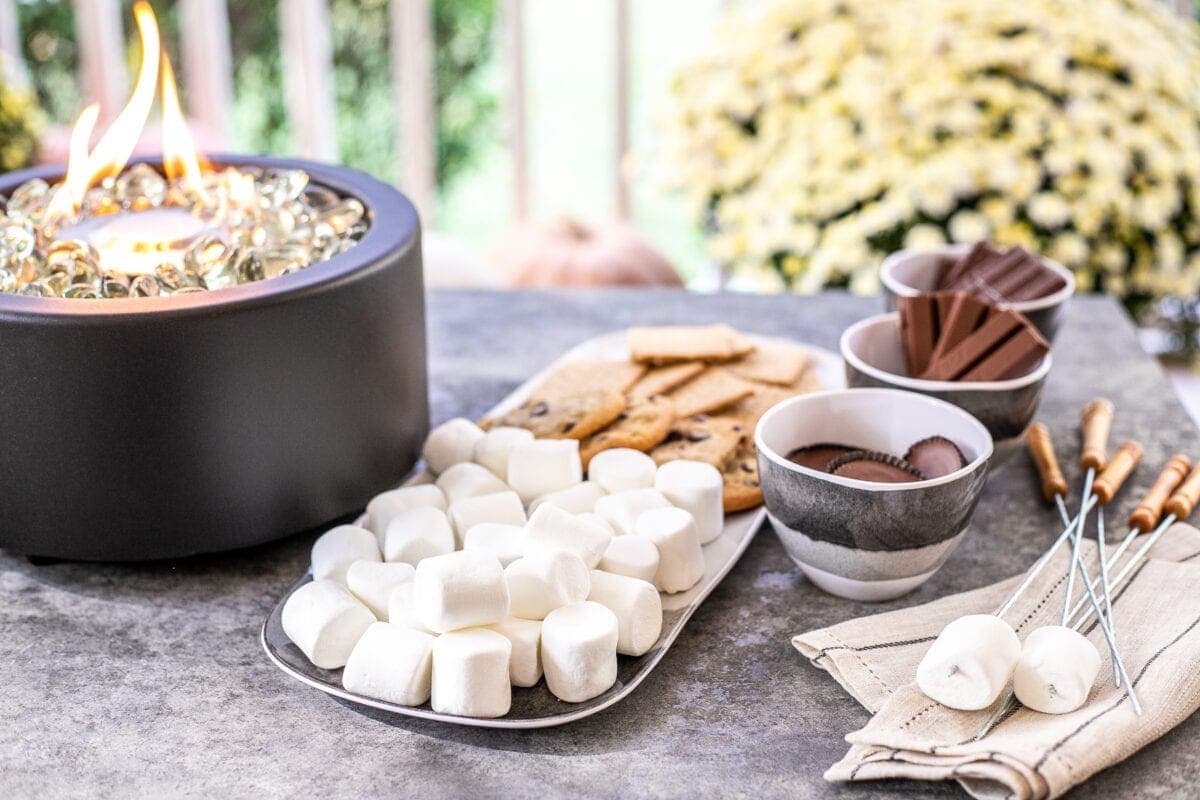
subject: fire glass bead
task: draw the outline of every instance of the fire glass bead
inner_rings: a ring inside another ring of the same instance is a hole
[[[16,291],[17,287],[17,276],[7,269],[0,269],[0,293],[12,293]]]
[[[7,215],[14,218],[30,218],[38,214],[42,211],[49,200],[50,186],[44,179],[33,179],[19,186],[9,197],[6,210]]]
[[[167,181],[154,169],[143,162],[129,168],[117,178],[114,188],[115,199],[127,207],[135,208],[140,204],[143,208],[162,205],[167,195]]]
[[[160,295],[160,288],[156,279],[150,275],[139,275],[131,281],[130,288],[130,293],[135,296],[140,297],[151,297]]]

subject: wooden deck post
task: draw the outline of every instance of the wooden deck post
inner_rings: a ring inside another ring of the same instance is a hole
[[[507,119],[508,125],[507,138],[513,166],[513,212],[517,221],[524,221],[529,216],[529,174],[527,150],[525,69],[524,52],[524,0],[505,0],[502,8],[508,70]]]
[[[100,104],[100,126],[112,120],[124,106],[127,99],[127,83],[124,66],[124,41],[121,6],[118,0],[73,0],[76,43],[79,51],[78,76],[86,102]]]
[[[631,193],[628,179],[623,168],[623,161],[629,149],[630,101],[629,95],[630,81],[630,17],[629,0],[615,0],[615,84],[614,88],[615,106],[615,143],[614,154],[615,208],[618,219],[627,221],[631,214]]]
[[[228,146],[230,140],[229,113],[233,103],[233,78],[228,10],[226,0],[180,0],[179,11],[180,17],[182,84],[186,94],[189,113],[223,146]]]
[[[15,2],[10,1],[0,3],[0,79],[23,88],[29,86],[29,76],[23,58],[22,41]]]
[[[334,93],[332,79],[332,46],[329,11],[325,0],[281,0],[279,8],[286,106],[297,154],[306,157],[329,161],[337,161],[338,153],[336,139]]]
[[[432,4],[430,0],[393,0],[390,4],[393,79],[396,95],[397,122],[397,148],[401,169],[400,187],[413,200],[425,225],[430,226],[435,210],[437,190],[436,157],[436,121],[435,102]]]

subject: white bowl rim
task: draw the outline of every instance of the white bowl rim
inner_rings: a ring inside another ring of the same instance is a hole
[[[962,255],[971,244],[957,244],[922,250],[904,249],[894,252],[884,259],[880,267],[880,281],[893,293],[902,297],[910,297],[918,295],[922,291],[901,282],[891,274],[896,264],[917,256],[938,255]],[[1023,301],[1002,303],[1001,306],[1023,313],[1043,310],[1064,302],[1074,294],[1076,286],[1075,278],[1073,272],[1054,260],[1039,254],[1035,254],[1044,264],[1062,277],[1066,282],[1065,286],[1055,293],[1039,298]]]
[[[895,319],[897,332],[899,328],[899,312],[886,312],[865,318],[849,326],[844,330],[839,342],[841,356],[856,369],[876,379],[918,392],[938,391],[943,392],[976,391],[998,392],[1019,389],[1042,380],[1050,371],[1053,358],[1052,353],[1048,352],[1037,367],[1028,374],[1016,378],[994,381],[944,381],[913,378],[888,372],[868,364],[849,348],[850,336],[867,327]]]
[[[871,491],[904,491],[930,488],[955,481],[978,468],[992,456],[994,447],[993,439],[983,423],[964,410],[948,402],[929,396],[897,389],[883,388],[849,388],[808,393],[783,400],[770,408],[760,419],[755,428],[754,439],[757,450],[773,462],[787,470],[813,476],[835,484]],[[846,395],[900,396],[906,399],[929,404],[933,407],[961,418],[980,433],[985,446],[977,457],[958,470],[936,478],[900,483],[887,483],[861,480],[819,471],[793,462],[763,443],[762,430],[777,416],[792,406],[808,402],[819,397],[840,396]]]

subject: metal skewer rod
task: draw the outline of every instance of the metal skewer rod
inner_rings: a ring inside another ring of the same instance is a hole
[[[1111,402],[1103,398],[1092,401],[1084,408],[1081,415],[1081,426],[1083,438],[1080,459],[1081,468],[1086,470],[1079,512],[1080,521],[1073,535],[1071,561],[1063,606],[1061,624],[1065,626],[1069,615],[1083,530],[1086,526],[1087,504],[1097,472],[1107,465],[1107,442],[1115,410]]]

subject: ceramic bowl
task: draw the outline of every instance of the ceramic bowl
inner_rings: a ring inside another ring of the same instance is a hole
[[[932,397],[890,389],[849,389],[804,395],[778,403],[761,418],[755,432],[761,483],[769,520],[787,552],[815,585],[832,594],[865,602],[890,599],[915,589],[937,571],[964,536],[984,485],[993,450],[991,436],[978,420],[954,405]],[[936,434],[948,438],[962,450],[968,465],[936,479],[905,483],[876,483],[838,476],[795,464],[786,455],[796,448],[824,442],[834,442],[902,456],[913,443]]]
[[[1031,372],[1018,378],[983,382],[959,382],[916,379],[906,376],[897,311],[866,318],[847,328],[841,337],[840,348],[844,361],[847,387],[883,387],[915,392],[949,402],[965,410],[986,427],[994,442],[993,466],[1003,463],[1020,447],[1021,437],[1033,418],[1039,404],[1045,381],[1052,364],[1052,354],[1047,354]]]
[[[887,310],[895,310],[898,298],[935,290],[935,284],[942,264],[948,260],[956,260],[969,250],[970,245],[962,244],[922,251],[901,250],[886,258],[879,269]],[[1000,305],[1022,313],[1048,341],[1052,341],[1057,331],[1066,302],[1074,294],[1075,280],[1071,271],[1051,259],[1040,257],[1043,264],[1060,275],[1067,283],[1062,289],[1050,295],[1032,300]]]

